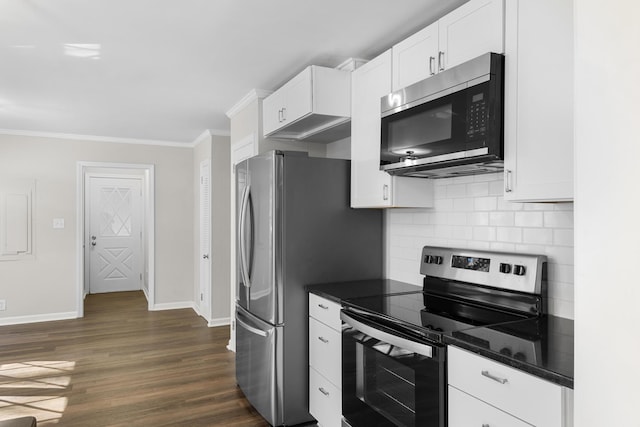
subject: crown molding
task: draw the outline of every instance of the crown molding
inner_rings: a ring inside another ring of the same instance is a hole
[[[124,138],[88,135],[72,134],[49,132],[27,131],[22,130],[0,129],[0,134],[22,136],[37,137],[61,139],[80,140],[96,142],[102,142],[128,144],[147,145],[163,146],[172,147],[189,148],[193,147],[193,143],[172,141]]]
[[[274,92],[272,91],[257,89],[253,89],[248,93],[226,112],[227,117],[231,119],[235,115],[255,100],[264,98],[268,96]]]

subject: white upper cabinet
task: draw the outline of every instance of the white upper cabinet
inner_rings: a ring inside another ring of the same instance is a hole
[[[504,53],[504,0],[472,0],[439,19],[439,71],[453,67],[488,52]]]
[[[391,50],[388,50],[371,61],[353,71],[352,76],[351,158],[351,206],[355,208],[376,207],[433,207],[433,189],[431,180],[418,178],[394,177],[380,170],[380,99],[391,91]]]
[[[506,5],[505,78],[505,199],[513,201],[569,201],[573,198],[573,0],[509,0]]]
[[[393,69],[393,73],[392,88],[389,92],[398,90],[417,82],[437,73],[438,41],[439,32],[438,29],[438,21],[407,38],[396,45],[392,47]]]
[[[309,66],[263,101],[263,126],[264,136],[291,139],[304,140],[342,124],[348,123],[350,116],[350,72],[341,70],[317,66]],[[333,140],[348,136],[348,127],[343,134],[332,135]]]
[[[471,0],[422,30],[393,46],[393,91],[401,89],[446,69],[450,68],[488,52],[504,53],[504,0]]]

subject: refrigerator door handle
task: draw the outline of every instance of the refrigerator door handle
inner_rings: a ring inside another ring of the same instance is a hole
[[[254,334],[264,337],[268,337],[271,335],[271,331],[265,331],[255,327],[251,326],[247,323],[240,319],[240,314],[239,312],[236,318],[236,322],[242,327],[248,331]]]
[[[245,235],[247,211],[249,201],[250,187],[248,184],[244,190],[242,200],[240,214],[240,225],[239,223],[240,231],[239,235],[240,269],[245,287],[250,287],[250,280],[247,267],[247,258],[245,245],[246,239]]]

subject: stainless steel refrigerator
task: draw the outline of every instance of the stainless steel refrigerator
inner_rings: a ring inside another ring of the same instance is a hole
[[[238,239],[235,329],[236,333],[236,382],[254,407],[272,426],[293,425],[313,420],[308,411],[308,300],[305,285],[317,283],[377,278],[382,275],[382,215],[380,210],[350,209],[350,161],[308,157],[305,153],[272,151],[243,161],[236,166],[237,221]]]

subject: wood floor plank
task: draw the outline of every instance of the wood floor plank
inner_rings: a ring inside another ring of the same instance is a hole
[[[36,416],[39,426],[99,427],[204,426],[265,427],[269,424],[252,408],[236,385],[234,354],[226,349],[229,337],[227,327],[208,328],[204,320],[189,309],[149,312],[147,302],[141,291],[116,293],[89,295],[85,301],[85,318],[79,319],[0,327],[0,420],[25,415]]]

